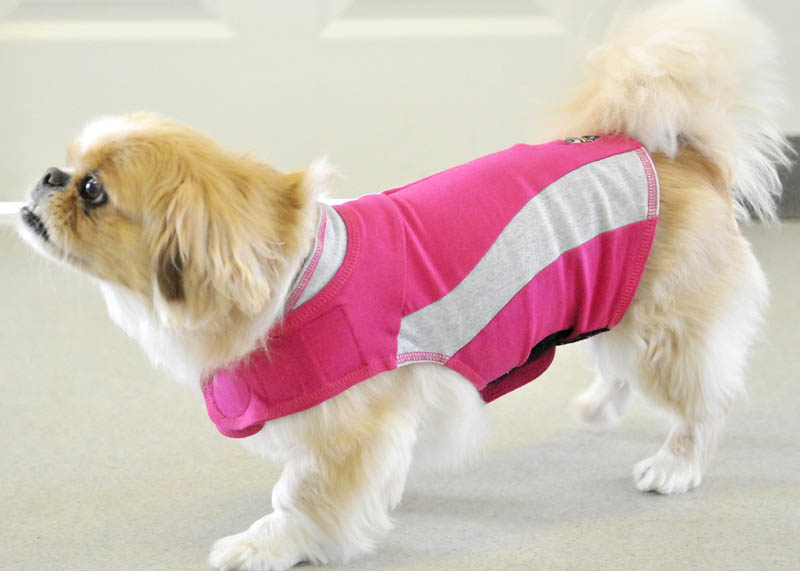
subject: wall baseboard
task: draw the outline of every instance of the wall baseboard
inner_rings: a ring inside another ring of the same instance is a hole
[[[781,219],[800,219],[800,162],[800,135],[789,137],[789,140],[796,153],[795,158],[795,162],[791,169],[781,172],[781,180],[783,184],[783,192],[778,214]]]

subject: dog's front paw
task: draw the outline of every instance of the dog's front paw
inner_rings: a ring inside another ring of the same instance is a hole
[[[220,539],[213,545],[208,561],[213,567],[222,571],[285,571],[300,562],[311,558],[303,548],[301,534],[292,533],[284,521],[272,514],[254,523],[247,531]]]
[[[674,494],[683,493],[699,485],[702,480],[702,470],[696,463],[685,460],[667,451],[662,450],[655,455],[636,464],[633,471],[634,480],[637,488],[644,492],[656,492],[662,494]]]
[[[248,530],[248,531],[220,539],[214,544],[209,557],[209,562],[213,567],[222,571],[285,571],[301,561],[297,553],[290,549],[286,550],[282,546],[269,543],[263,535],[255,534]]]

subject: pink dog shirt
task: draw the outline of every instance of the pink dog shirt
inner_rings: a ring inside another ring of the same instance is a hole
[[[465,376],[488,402],[538,377],[552,362],[556,345],[575,341],[617,325],[632,300],[649,254],[657,222],[658,184],[650,157],[637,141],[621,137],[603,136],[551,142],[543,145],[517,145],[400,188],[334,206],[321,206],[315,249],[301,270],[288,301],[284,319],[269,331],[265,346],[204,378],[204,394],[208,413],[222,435],[245,438],[259,431],[266,421],[308,409],[377,374],[411,363],[436,362]]]

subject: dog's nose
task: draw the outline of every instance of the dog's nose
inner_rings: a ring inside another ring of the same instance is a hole
[[[58,189],[66,186],[70,179],[70,175],[67,173],[57,168],[53,167],[46,171],[40,182],[40,186],[49,189]]]

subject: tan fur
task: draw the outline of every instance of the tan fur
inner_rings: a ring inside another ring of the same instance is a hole
[[[56,230],[53,247],[62,249],[68,262],[102,280],[118,284],[149,298],[154,311],[161,311],[163,319],[191,331],[214,358],[223,361],[236,357],[232,342],[271,301],[271,287],[278,275],[287,271],[286,261],[302,256],[311,243],[309,229],[313,224],[313,199],[300,171],[284,174],[257,160],[225,151],[212,140],[187,127],[146,114],[137,114],[126,117],[131,126],[128,132],[107,136],[82,152],[79,141],[70,146],[68,166],[75,170],[70,188],[52,197],[42,215],[47,226]],[[109,192],[110,203],[99,210],[83,210],[76,188],[88,172],[98,173]]]
[[[698,415],[698,400],[693,394],[699,387],[685,384],[685,375],[671,369],[682,366],[688,359],[679,354],[702,347],[702,340],[726,296],[738,280],[746,278],[749,249],[738,231],[729,194],[719,192],[726,184],[720,173],[693,149],[683,149],[674,160],[657,155],[654,159],[661,187],[659,222],[653,246],[640,287],[621,327],[639,327],[638,336],[646,340],[647,346],[641,365],[641,387],[647,394],[683,417]]]

